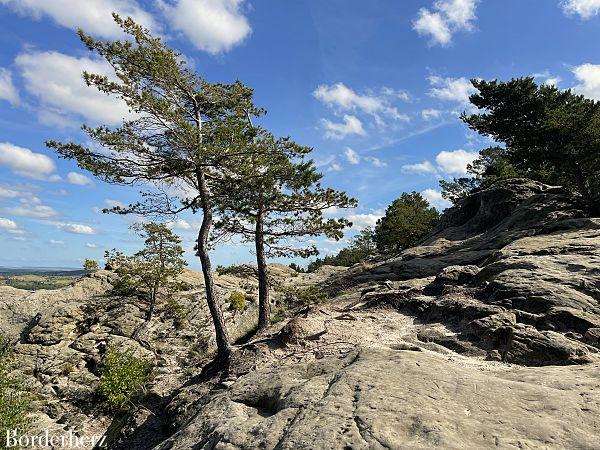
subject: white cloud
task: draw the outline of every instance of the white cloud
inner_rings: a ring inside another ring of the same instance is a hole
[[[350,148],[351,147],[347,147],[344,151],[344,155],[350,164],[355,164],[353,165],[359,164],[360,160],[360,157],[357,152]]]
[[[0,0],[0,5],[6,5],[21,15],[30,16],[37,20],[45,16],[51,17],[56,23],[64,27],[72,29],[82,28],[86,32],[108,38],[118,38],[122,36],[122,32],[111,16],[113,11],[124,17],[130,16],[138,23],[150,28],[156,27],[156,23],[151,15],[139,6],[135,0],[86,0],[84,6],[80,0]]]
[[[437,173],[437,169],[431,162],[427,161],[423,161],[422,163],[408,164],[402,166],[402,171],[410,173],[415,173],[423,175],[426,174],[432,174]]]
[[[75,185],[84,186],[94,186],[94,182],[88,177],[82,174],[74,172],[69,172],[67,176],[67,178],[68,182]]]
[[[321,123],[322,127],[325,131],[324,137],[328,139],[340,140],[350,135],[357,135],[364,136],[366,133],[360,120],[356,117],[352,115],[343,115],[343,123],[333,122],[327,119],[321,119]]]
[[[70,233],[75,234],[80,234],[89,235],[96,234],[96,230],[90,226],[82,224],[72,223],[61,223],[57,225],[60,230]]]
[[[436,0],[433,5],[433,11],[426,8],[420,8],[417,18],[413,22],[413,29],[421,35],[429,39],[430,45],[438,44],[444,46],[451,44],[453,36],[456,32],[463,31],[472,31],[474,28],[474,22],[476,19],[475,11],[479,0]]]
[[[92,243],[87,243],[84,245],[88,248],[95,249],[99,247],[96,244]]]
[[[374,157],[365,157],[364,159],[372,164],[373,166],[378,167],[385,167],[388,165],[387,162],[381,160],[381,159]]]
[[[248,21],[243,12],[244,0],[177,0],[166,2],[161,2],[166,17],[173,28],[183,33],[197,49],[216,54],[228,51],[235,46],[241,44],[250,34],[252,30]]]
[[[24,205],[4,209],[8,212],[13,215],[32,218],[47,219],[55,217],[58,215],[57,211],[52,208],[48,206],[39,204],[35,204],[32,202],[23,201]]]
[[[473,162],[480,155],[476,152],[470,152],[462,149],[458,149],[453,151],[442,151],[435,157],[436,165],[427,160],[420,163],[402,165],[402,171],[410,173],[416,173],[421,175],[432,174],[440,175],[440,173],[448,175],[467,175],[467,165]]]
[[[382,215],[373,213],[361,214],[351,213],[345,217],[353,223],[352,228],[357,230],[361,230],[368,227],[374,227],[378,219],[382,218]]]
[[[421,111],[421,115],[423,119],[428,121],[434,119],[441,117],[442,113],[442,111],[437,109],[425,109]]]
[[[581,18],[585,20],[592,18],[600,13],[600,0],[562,0],[561,5],[564,12],[568,15],[572,15],[577,14]]]
[[[19,104],[19,95],[17,90],[13,83],[12,79],[12,75],[10,71],[4,68],[0,68],[0,99],[6,100],[10,103],[14,105]]]
[[[319,85],[312,95],[326,105],[341,111],[362,112],[372,116],[377,120],[379,124],[383,123],[382,115],[394,120],[405,121],[409,120],[408,115],[400,113],[396,107],[392,106],[391,101],[393,99],[402,98],[404,101],[408,99],[407,94],[403,92],[399,93],[393,89],[387,88],[382,89],[381,94],[370,93],[364,94],[359,94],[339,81],[338,83],[331,85]]]
[[[572,88],[577,93],[596,100],[600,100],[600,65],[588,64],[582,64],[584,65],[577,66],[572,69],[576,79],[580,83]]]
[[[105,199],[104,202],[103,202],[106,207],[110,208],[114,208],[116,207],[121,208],[125,208],[126,206],[124,203],[117,200],[109,199]]]
[[[38,114],[39,121],[48,125],[63,126],[77,122],[75,115],[95,123],[114,125],[120,123],[122,119],[131,117],[128,107],[123,101],[99,92],[96,88],[87,86],[82,77],[83,70],[90,72],[114,78],[114,71],[106,61],[84,57],[78,58],[70,56],[58,52],[50,51],[48,52],[28,52],[18,55],[14,61],[21,75],[24,79],[27,92],[37,98],[41,104]]]
[[[39,180],[45,180],[56,181],[59,177],[54,174],[56,167],[54,161],[46,155],[34,152],[26,148],[20,147],[7,142],[0,143],[0,165],[7,166],[14,174]]]
[[[554,76],[549,73],[550,72],[546,70],[546,71],[538,73],[534,73],[532,76],[537,79],[536,80],[539,84],[558,87],[559,82],[560,83],[561,79],[560,77]]]
[[[169,222],[165,225],[170,229],[181,230],[190,230],[192,227],[190,223],[184,219],[179,218],[174,221]]]
[[[21,193],[18,191],[0,186],[0,198],[14,198],[18,197]]]
[[[0,217],[0,230],[2,230],[12,234],[22,234],[25,232],[17,223],[12,220],[5,218]]]
[[[469,96],[476,92],[476,89],[468,79],[464,77],[456,78],[445,78],[433,75],[429,77],[429,81],[432,87],[427,95],[440,100],[455,102],[465,105],[469,104]]]
[[[64,245],[64,241],[60,240],[58,240],[50,239],[49,242],[52,245]]]
[[[335,162],[332,162],[326,170],[328,172],[332,172],[341,171],[342,169],[341,165],[339,163]]]
[[[443,198],[441,192],[435,189],[426,189],[420,193],[424,198],[428,200],[429,204],[439,210],[445,209],[453,205],[449,201]]]
[[[441,151],[436,157],[436,161],[440,169],[447,174],[452,175],[463,175],[467,174],[467,165],[473,162],[479,156],[478,152],[470,152],[462,149],[458,149],[454,151]]]

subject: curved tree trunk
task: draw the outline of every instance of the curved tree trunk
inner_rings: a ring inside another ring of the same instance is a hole
[[[158,290],[158,286],[157,283],[155,283],[152,290],[151,294],[149,307],[146,314],[146,321],[150,321],[153,315],[153,312],[155,307]]]
[[[208,239],[213,220],[212,213],[208,200],[208,190],[206,184],[206,180],[203,174],[199,174],[198,178],[203,214],[203,218],[197,241],[197,255],[200,260],[205,283],[206,299],[213,322],[215,330],[218,353],[218,359],[227,360],[231,351],[231,347],[226,326],[222,312],[217,302],[211,263],[208,248]]]
[[[264,212],[260,209],[257,216],[255,235],[255,243],[258,271],[259,293],[259,312],[258,329],[262,330],[270,325],[270,317],[271,313],[270,308],[268,275],[267,270],[267,266],[264,248],[264,235],[263,231],[264,221]]]

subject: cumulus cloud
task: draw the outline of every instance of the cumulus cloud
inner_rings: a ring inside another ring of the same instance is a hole
[[[112,18],[112,13],[116,12],[123,17],[131,16],[136,22],[148,28],[156,28],[156,23],[151,14],[147,12],[134,0],[86,0],[83,7],[81,0],[0,0],[0,5],[8,6],[12,10],[24,16],[28,16],[38,20],[46,16],[51,18],[58,24],[64,27],[72,29],[81,28],[90,33],[107,38],[119,38],[123,34]]]
[[[52,245],[64,245],[64,241],[60,240],[49,239],[51,240],[47,241]]]
[[[351,213],[345,217],[353,223],[352,228],[356,230],[361,230],[368,227],[374,227],[376,224],[378,219],[382,218],[382,214],[372,213],[361,214],[357,213]]]
[[[0,99],[5,100],[14,105],[19,104],[19,95],[17,90],[13,83],[12,76],[11,72],[7,69],[3,68],[0,68]]]
[[[24,234],[25,230],[19,226],[16,222],[7,218],[0,217],[0,230],[7,232],[11,234]]]
[[[67,178],[68,182],[74,185],[85,186],[94,186],[94,182],[88,177],[82,174],[75,172],[69,172],[67,176]]]
[[[473,162],[480,155],[476,152],[470,152],[462,149],[458,149],[453,151],[442,151],[435,157],[436,165],[427,160],[420,163],[403,165],[402,170],[408,173],[414,173],[422,175],[433,174],[440,176],[440,174],[462,176],[467,174],[467,165]]]
[[[429,90],[428,95],[439,100],[454,102],[464,105],[469,104],[469,98],[476,90],[469,79],[464,77],[456,78],[446,78],[434,75],[431,75],[428,79],[432,88]]]
[[[359,164],[360,160],[358,153],[351,148],[350,147],[346,147],[344,151],[344,155],[349,163],[354,165]]]
[[[104,205],[109,208],[113,208],[117,207],[120,208],[124,208],[127,206],[122,202],[117,200],[111,199],[105,199],[103,202]]]
[[[16,66],[24,80],[26,91],[39,101],[38,117],[41,122],[48,125],[59,126],[69,125],[77,122],[77,118],[83,118],[92,122],[113,125],[120,123],[122,119],[131,117],[128,107],[123,101],[100,92],[93,87],[88,87],[82,77],[83,70],[114,78],[114,72],[112,68],[106,61],[84,57],[78,58],[53,51],[43,52],[36,52],[32,51],[19,54],[15,60]]]
[[[554,86],[557,87],[561,80],[561,78],[553,75],[549,71],[545,70],[547,71],[531,74],[536,80],[539,84],[550,86]]]
[[[428,38],[430,45],[436,45],[447,46],[451,44],[453,36],[456,32],[473,30],[476,18],[476,8],[479,0],[438,0],[434,2],[432,9],[420,8],[417,18],[413,22],[413,29],[422,36]]]
[[[600,100],[600,65],[588,64],[582,64],[584,65],[577,66],[572,69],[575,77],[578,81],[580,83],[573,87],[573,90],[577,93],[596,100]]]
[[[580,19],[586,20],[592,18],[600,13],[600,0],[561,0],[561,6],[566,15],[579,15]]]
[[[61,223],[56,226],[61,230],[73,234],[78,234],[89,235],[96,234],[96,230],[92,227],[87,225],[75,223]]]
[[[339,140],[343,139],[350,135],[357,135],[362,136],[366,135],[366,131],[364,130],[362,122],[355,116],[351,115],[343,115],[343,122],[334,122],[328,119],[321,119],[321,125],[324,131],[324,137],[328,139]]]
[[[391,104],[392,100],[400,98],[407,100],[406,93],[400,93],[389,88],[384,88],[379,94],[373,93],[368,93],[360,94],[356,92],[342,83],[340,82],[331,85],[321,85],[313,92],[313,96],[326,105],[338,110],[348,112],[361,112],[373,116],[378,122],[383,123],[382,117],[387,117],[394,120],[409,121],[408,115],[399,113],[398,109]]]
[[[437,173],[436,167],[429,161],[424,161],[420,163],[411,164],[407,164],[402,166],[402,171],[409,173],[415,173],[423,175],[426,174],[432,174]]]
[[[95,249],[99,247],[96,244],[92,243],[87,243],[84,245],[88,248]]]
[[[364,157],[364,159],[372,164],[373,166],[378,167],[385,167],[388,165],[387,162],[381,160],[381,159],[374,157],[368,156],[370,157]]]
[[[429,204],[439,210],[445,209],[453,205],[449,201],[443,198],[441,192],[438,190],[429,188],[431,189],[426,189],[420,193],[427,201],[428,199]]]
[[[21,199],[22,205],[17,206],[10,208],[5,208],[5,211],[13,215],[25,217],[35,218],[42,219],[49,219],[58,216],[58,212],[51,207],[41,204],[37,201],[32,201],[29,199]]]
[[[441,151],[436,157],[436,161],[440,169],[445,173],[451,175],[465,175],[467,172],[467,165],[471,163],[478,158],[479,154],[478,152],[471,152],[461,149],[453,151]]]
[[[172,28],[179,31],[186,36],[193,45],[200,50],[213,54],[217,54],[231,50],[235,46],[241,44],[251,33],[252,29],[243,12],[244,0],[177,0],[161,2],[165,14]]]
[[[173,221],[168,222],[166,225],[169,229],[180,230],[188,230],[192,229],[192,227],[190,223],[184,219],[179,218]]]
[[[26,148],[20,147],[7,142],[0,143],[0,164],[10,169],[14,174],[38,180],[43,180],[56,181],[60,178],[55,173],[56,167],[54,161],[46,155],[34,152]]]

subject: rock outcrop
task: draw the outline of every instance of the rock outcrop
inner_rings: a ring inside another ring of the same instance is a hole
[[[588,218],[562,189],[526,180],[507,180],[474,194],[446,212],[438,228],[421,244],[392,257],[373,260],[348,268],[325,267],[317,274],[297,274],[281,267],[272,270],[279,287],[319,286],[331,295],[326,302],[310,305],[258,335],[248,335],[257,320],[255,304],[242,313],[224,308],[233,335],[241,338],[227,370],[206,365],[213,345],[211,323],[199,290],[182,293],[177,300],[186,318],[186,327],[178,329],[177,314],[163,307],[149,324],[144,324],[142,306],[110,296],[107,272],[100,272],[64,289],[31,293],[0,286],[0,330],[11,335],[24,362],[21,371],[32,379],[41,394],[39,427],[108,434],[111,447],[124,449],[253,448],[279,449],[306,448],[599,448],[600,439],[600,219]],[[144,405],[124,420],[112,420],[95,407],[94,389],[98,379],[97,367],[109,340],[133,348],[154,361],[157,376]],[[256,279],[218,276],[220,299],[237,289],[255,297]],[[202,284],[198,274],[188,273],[196,286]]]
[[[170,406],[173,436],[156,448],[464,448],[596,448],[600,442],[600,346],[600,219],[586,218],[576,204],[560,189],[525,180],[509,180],[473,195],[446,213],[437,231],[420,245],[388,259],[365,263],[331,275],[322,285],[334,297],[329,303],[315,306],[242,349],[233,368],[218,379],[204,378],[202,390],[196,385],[182,388]]]

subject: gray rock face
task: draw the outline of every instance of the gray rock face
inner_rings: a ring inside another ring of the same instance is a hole
[[[279,265],[272,270],[280,285],[321,286],[332,295],[331,301],[308,307],[298,316],[282,321],[239,347],[226,371],[207,370],[190,378],[214,346],[211,323],[199,290],[182,293],[178,299],[188,324],[180,330],[167,309],[159,308],[155,319],[143,326],[143,305],[107,295],[108,273],[100,272],[64,289],[31,293],[0,286],[0,329],[17,341],[17,352],[24,360],[21,372],[32,379],[41,395],[38,428],[60,429],[64,427],[95,434],[107,432],[113,438],[112,448],[134,449],[373,448],[599,448],[600,440],[600,219],[587,218],[560,189],[525,180],[508,180],[467,198],[462,204],[447,211],[435,233],[418,246],[393,257],[356,265],[352,268],[326,267],[314,274],[296,274]],[[94,390],[98,380],[98,365],[109,340],[130,347],[154,361],[158,373],[143,408],[138,409],[121,428],[96,408]],[[253,301],[244,314],[223,307],[234,338],[243,336],[255,326],[256,306]],[[217,276],[218,289],[222,300],[234,289],[256,296],[256,279]],[[201,275],[189,273],[193,285],[201,285]]]
[[[158,449],[187,449],[191,448],[244,449],[258,448],[281,449],[347,448],[358,449],[409,448],[590,448],[597,447],[600,404],[596,391],[600,386],[600,366],[557,368],[477,371],[436,354],[399,350],[361,349],[345,356],[279,368],[259,370],[242,377],[227,391],[216,394],[210,402],[202,407],[196,416]]]
[[[330,304],[317,306],[286,324],[267,341],[251,345],[254,353],[245,366],[251,368],[233,376],[227,384],[204,389],[200,398],[191,387],[182,390],[177,416],[171,418],[175,434],[156,448],[284,449],[289,448],[597,448],[600,443],[600,346],[600,219],[587,219],[560,189],[525,180],[509,180],[474,195],[446,213],[436,232],[420,245],[390,259],[367,263],[333,274],[321,283],[335,298]]]

